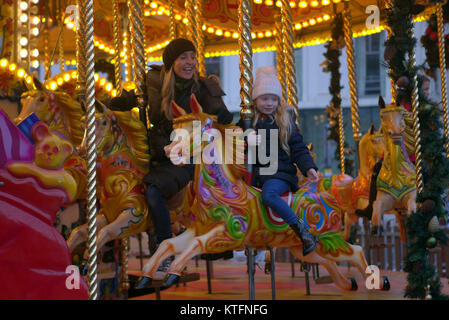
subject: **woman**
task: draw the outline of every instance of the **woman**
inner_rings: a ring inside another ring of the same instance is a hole
[[[173,130],[172,123],[173,116],[170,105],[173,100],[188,113],[190,113],[190,95],[194,94],[206,113],[217,115],[218,122],[222,124],[228,124],[232,122],[233,116],[227,109],[221,97],[225,95],[215,80],[198,76],[197,68],[196,49],[191,41],[180,38],[170,42],[163,52],[163,66],[152,65],[146,76],[146,100],[149,105],[149,120],[152,126],[149,130],[149,139],[151,160],[149,172],[143,180],[146,185],[146,198],[152,217],[156,235],[156,247],[163,241],[172,237],[170,217],[167,201],[181,190],[193,179],[194,171],[194,164],[190,164],[179,167],[174,165],[166,155],[164,148],[171,143],[170,136]],[[133,92],[125,92],[122,96],[111,101],[111,110],[129,110],[137,105],[136,98]],[[165,275],[173,258],[168,258],[159,267],[157,277]]]

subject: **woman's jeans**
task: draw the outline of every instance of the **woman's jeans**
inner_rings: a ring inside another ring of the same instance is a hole
[[[159,189],[159,188],[153,185],[147,185],[146,194],[146,200],[149,208],[153,223],[156,236],[156,240],[157,246],[163,241],[172,237],[171,223],[170,218],[169,207],[168,209],[167,201]]]
[[[283,180],[277,179],[269,179],[263,184],[262,189],[262,199],[265,205],[271,208],[278,215],[289,225],[291,225],[298,221],[298,218],[293,211],[288,205],[280,196],[282,194],[286,192],[290,191],[290,184]]]

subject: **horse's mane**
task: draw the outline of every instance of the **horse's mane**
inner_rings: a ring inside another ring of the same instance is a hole
[[[60,108],[64,115],[64,117],[69,125],[69,130],[71,137],[71,141],[76,145],[80,145],[83,139],[84,133],[83,127],[82,123],[83,111],[79,102],[75,100],[66,93],[55,91],[54,94],[56,103]]]
[[[149,152],[149,148],[147,138],[146,128],[144,124],[139,120],[134,117],[130,111],[112,111],[116,117],[119,126],[124,132],[127,138],[128,144],[130,148],[132,153],[135,157],[137,164],[143,168],[148,168],[150,159]]]

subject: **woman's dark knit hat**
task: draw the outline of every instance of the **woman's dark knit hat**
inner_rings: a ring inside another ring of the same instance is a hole
[[[175,60],[183,53],[187,51],[192,51],[196,52],[196,48],[192,42],[186,39],[180,38],[179,38],[170,42],[165,49],[163,53],[163,60],[165,67],[166,70],[170,70]]]

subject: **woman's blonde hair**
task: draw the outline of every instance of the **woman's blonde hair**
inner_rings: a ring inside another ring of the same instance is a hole
[[[172,120],[174,118],[172,113],[171,102],[175,100],[175,73],[172,66],[169,70],[164,72],[164,76],[161,95],[162,97],[161,103],[161,107],[165,115],[168,120]],[[199,73],[195,69],[193,77],[195,83],[193,84],[198,86]]]
[[[288,143],[293,129],[293,121],[289,110],[293,110],[293,108],[279,99],[278,96],[278,105],[276,109],[271,116],[273,117],[275,122],[279,129],[279,139],[282,149],[290,156],[290,148]],[[261,116],[261,114],[256,106],[255,109],[255,116],[253,120],[253,127],[255,127],[258,121]],[[255,107],[257,98],[254,102]]]

